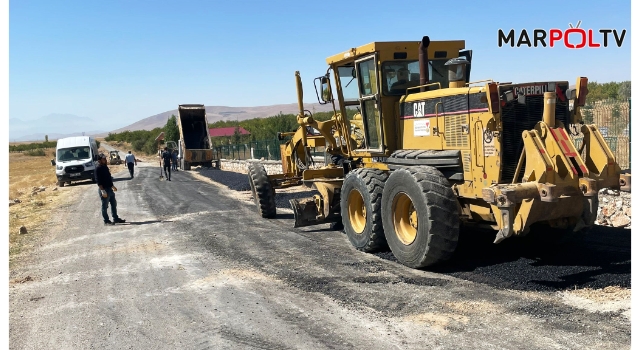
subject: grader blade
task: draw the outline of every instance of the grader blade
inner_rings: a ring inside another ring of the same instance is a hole
[[[295,220],[294,224],[294,228],[316,225],[327,223],[340,222],[340,217],[335,215],[330,215],[326,217],[319,211],[315,197],[308,197],[310,198],[296,199],[290,199],[290,204],[293,211]]]

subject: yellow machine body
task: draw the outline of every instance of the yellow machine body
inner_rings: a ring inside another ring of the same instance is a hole
[[[469,82],[471,53],[465,50],[465,41],[430,41],[414,42],[373,42],[326,58],[329,68],[325,77],[320,77],[322,102],[333,103],[335,114],[328,122],[317,122],[302,109],[302,84],[298,71],[296,77],[300,110],[298,117],[300,126],[296,133],[282,134],[293,138],[281,148],[284,174],[268,176],[275,189],[302,184],[318,189],[319,194],[309,199],[292,201],[297,227],[339,220],[341,187],[347,172],[362,168],[378,169],[382,175],[415,165],[435,168],[446,177],[458,203],[460,223],[490,227],[497,230],[496,243],[510,236],[526,234],[534,223],[542,223],[554,227],[578,230],[593,225],[598,209],[598,189],[611,188],[630,191],[630,174],[623,174],[612,153],[596,125],[580,125],[584,140],[577,149],[568,126],[582,124],[580,108],[585,103],[587,78],[579,77],[574,88],[565,81],[519,83],[499,83],[492,80]],[[308,149],[315,146],[324,146],[329,154],[339,160],[324,167],[310,167]],[[358,107],[358,112],[350,121],[347,110]],[[343,224],[349,220],[342,215]]]

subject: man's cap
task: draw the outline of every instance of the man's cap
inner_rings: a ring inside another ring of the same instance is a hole
[[[98,159],[105,159],[107,158],[105,154],[104,153],[100,153],[99,155],[98,153]]]

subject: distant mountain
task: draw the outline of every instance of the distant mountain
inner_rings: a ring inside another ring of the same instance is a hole
[[[96,133],[103,133],[104,129],[98,129],[99,124],[90,118],[69,114],[55,114],[55,113],[32,120],[24,120],[13,118],[9,118],[9,137],[11,141],[33,141],[44,140],[44,136],[48,135],[50,140],[69,136],[82,135],[83,131],[87,136]]]
[[[17,141],[23,142],[21,141],[44,141],[47,134],[49,141],[52,141],[67,137],[78,136],[83,136],[83,132],[77,132],[75,133],[62,134],[54,133],[50,133],[46,134],[42,133],[38,133],[26,135],[18,138],[12,138],[8,141],[12,142]],[[89,136],[94,136],[105,132],[101,130],[94,130],[92,131],[84,132],[84,135]]]
[[[206,106],[205,107],[208,122],[211,123],[222,120],[237,120],[239,121],[256,118],[263,118],[277,115],[281,112],[284,114],[298,114],[298,106],[296,102],[292,104],[284,104],[267,106],[247,107]],[[178,110],[176,109],[152,116],[138,121],[125,127],[110,131],[113,133],[118,133],[127,130],[131,131],[140,130],[151,130],[155,128],[164,126],[171,115],[178,115]],[[315,103],[305,103],[304,108],[312,112],[325,112],[333,110],[331,104],[322,105]],[[104,133],[96,136],[106,136],[108,133]]]
[[[108,132],[99,127],[105,127],[104,122],[98,123],[90,118],[69,114],[51,114],[34,120],[23,120],[15,118],[9,118],[9,131],[10,141],[42,141],[47,134],[50,140],[71,136],[88,135],[102,137],[107,136]],[[285,114],[298,114],[298,103],[266,106],[248,107],[205,106],[208,122],[212,123],[222,120],[235,120],[239,121],[256,118],[263,118],[277,115],[281,112]],[[174,109],[142,119],[130,125],[111,131],[113,134],[127,130],[133,131],[138,130],[151,130],[155,128],[164,126],[171,115],[178,115],[178,110]],[[312,112],[322,112],[333,111],[330,104],[325,105],[306,103],[303,108]]]

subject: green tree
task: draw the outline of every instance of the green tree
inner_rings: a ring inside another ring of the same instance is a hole
[[[625,120],[621,117],[621,112],[620,107],[618,103],[614,102],[613,107],[611,111],[611,120],[610,131],[612,135],[620,135],[625,127],[628,125]]]
[[[619,84],[618,91],[618,99],[624,99],[622,100],[630,99],[631,97],[631,81],[624,81]]]
[[[584,123],[587,124],[593,124],[593,107],[590,105],[586,105],[580,109]]]
[[[234,130],[233,139],[233,143],[237,144],[240,143],[241,139],[241,136],[240,129],[239,125],[237,125]]]
[[[165,136],[165,140],[170,141],[176,141],[176,143],[179,139],[179,129],[177,123],[177,119],[175,115],[172,115],[168,120],[164,128]]]

